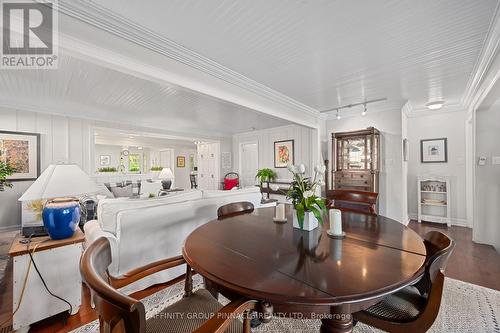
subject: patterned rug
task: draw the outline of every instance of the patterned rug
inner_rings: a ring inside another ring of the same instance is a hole
[[[463,333],[500,333],[500,291],[490,289],[446,277],[441,307],[438,317],[429,332],[438,333],[458,332]],[[251,332],[263,332],[274,333],[281,332],[300,333],[319,332],[320,320],[303,320],[283,318],[274,318],[270,323],[261,325]],[[149,318],[158,313],[167,306],[181,299],[184,291],[184,282],[180,282],[170,287],[162,290],[142,300],[146,309],[146,317]],[[72,331],[72,333],[98,333],[100,328],[97,320]],[[381,331],[360,323],[354,328],[354,332],[361,333],[373,333]],[[193,284],[195,290],[203,286],[201,277],[195,274]],[[227,305],[227,300],[222,297],[218,300]]]

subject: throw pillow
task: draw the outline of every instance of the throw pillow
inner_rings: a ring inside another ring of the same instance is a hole
[[[233,188],[238,186],[238,180],[237,178],[233,179],[229,179],[225,178],[224,181],[224,190],[231,190]]]
[[[125,197],[132,197],[133,195],[133,186],[131,185],[126,185],[128,186],[120,187],[113,187],[111,188],[113,193],[116,198]]]

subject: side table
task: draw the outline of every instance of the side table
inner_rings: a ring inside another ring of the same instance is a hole
[[[68,301],[72,306],[72,315],[77,313],[81,304],[82,281],[79,269],[79,262],[83,250],[84,234],[78,229],[71,238],[60,240],[52,240],[48,237],[34,237],[28,247],[31,253],[36,246],[36,250],[32,255],[37,266],[50,291],[54,294]],[[27,332],[31,324],[59,313],[70,310],[68,304],[50,295],[45,288],[33,264],[31,264],[23,297],[18,310],[13,317],[13,329],[19,332]],[[17,307],[19,303],[30,260],[27,244],[19,242],[28,239],[18,235],[14,241],[9,251],[9,256],[13,257],[13,312]]]

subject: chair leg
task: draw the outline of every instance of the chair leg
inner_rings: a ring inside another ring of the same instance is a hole
[[[185,290],[184,297],[188,297],[192,295],[193,284],[192,279],[192,270],[190,266],[188,265],[185,266],[187,267],[186,271]]]
[[[245,311],[243,319],[243,333],[251,333],[251,320],[252,316],[250,312],[251,311]]]

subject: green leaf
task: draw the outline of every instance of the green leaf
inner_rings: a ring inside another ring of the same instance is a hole
[[[322,218],[321,211],[316,208],[317,207],[311,207],[310,209],[314,215],[320,223],[322,226],[323,224],[323,220]]]
[[[321,198],[316,198],[315,203],[316,201],[316,203],[322,210],[326,210],[326,206],[325,201]]]
[[[301,230],[303,230],[303,226],[305,213],[305,209],[302,203],[298,203],[295,208],[299,225]]]

